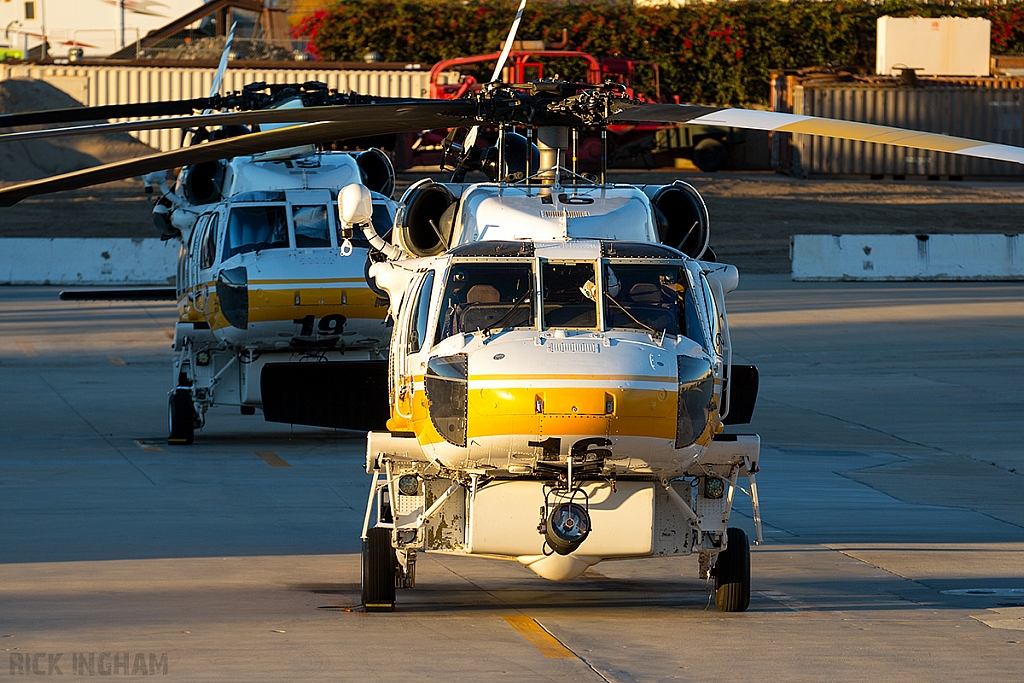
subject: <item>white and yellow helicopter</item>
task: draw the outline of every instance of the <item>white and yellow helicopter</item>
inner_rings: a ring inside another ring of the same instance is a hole
[[[481,118],[499,125],[498,147],[483,156],[490,183],[422,183],[402,201],[385,260],[372,265],[368,275],[388,294],[395,328],[390,345],[388,429],[368,433],[366,467],[372,477],[363,530],[362,599],[367,610],[393,610],[397,587],[413,588],[417,552],[513,560],[552,580],[570,579],[603,560],[698,554],[699,576],[714,581],[714,601],[721,611],[744,611],[750,602],[750,551],[745,531],[728,525],[737,490],[750,495],[758,543],[762,533],[755,472],[759,470],[760,441],[758,435],[725,433],[724,425],[749,423],[757,395],[757,368],[733,364],[725,295],[739,285],[735,267],[707,261],[708,214],[698,192],[683,182],[653,188],[611,184],[577,174],[574,162],[579,129],[612,121],[680,120],[831,135],[1024,162],[1024,149],[867,125],[764,112],[638,104],[624,101],[611,90],[552,81],[509,87],[494,85],[480,98]],[[340,193],[342,221],[372,233],[368,190],[352,185]],[[526,128],[538,155],[523,136],[507,131],[512,124]]]
[[[106,129],[124,129],[310,121],[1,189],[0,207],[35,195],[149,173],[180,164],[195,164],[342,138],[472,126],[461,149],[472,151],[477,124],[498,126],[498,143],[479,160],[489,183],[419,183],[400,200],[390,237],[379,234],[372,191],[358,181],[336,189],[342,239],[361,232],[376,258],[367,273],[372,286],[385,296],[394,328],[388,351],[386,427],[368,434],[366,465],[371,481],[363,529],[362,601],[368,610],[393,610],[397,586],[412,588],[418,551],[518,561],[546,579],[569,579],[604,560],[698,554],[698,576],[714,580],[716,605],[723,611],[743,611],[750,600],[750,549],[745,532],[728,524],[735,497],[746,477],[760,537],[756,480],[760,448],[757,435],[727,434],[724,425],[749,421],[757,395],[755,368],[733,364],[725,295],[739,284],[735,268],[707,261],[708,216],[697,192],[683,182],[653,188],[612,184],[576,173],[574,159],[579,130],[615,122],[678,122],[830,136],[1024,163],[1024,148],[866,124],[771,112],[629,101],[611,87],[543,81],[512,86],[493,82],[470,99],[308,107],[281,112],[238,112],[104,125]],[[239,285],[226,277],[212,282],[219,301]],[[456,179],[475,161],[468,151],[456,162]],[[333,397],[353,391],[341,378]]]
[[[341,235],[335,209],[338,188],[358,182],[372,189],[373,221],[381,231],[389,230],[395,216],[395,174],[389,158],[383,151],[339,152],[309,144],[183,165],[171,187],[163,170],[145,175],[147,192],[158,190],[153,220],[165,239],[181,240],[174,296],[178,310],[173,347],[177,354],[168,401],[169,444],[192,444],[195,428],[203,426],[208,409],[216,405],[239,406],[242,414],[254,414],[259,407],[268,421],[365,430],[382,425],[385,418],[386,348],[390,332],[385,310],[366,280],[368,245],[362,235]],[[193,106],[221,106],[282,112],[308,106],[373,100],[355,95],[332,93],[321,83],[269,86],[260,82],[223,98],[215,94],[223,71],[219,73],[209,98],[189,103]],[[150,290],[74,290],[61,293],[65,300],[153,296]],[[96,111],[74,109],[33,115],[13,115],[7,123],[97,117]],[[236,124],[208,131],[201,127],[191,129],[192,145],[250,132]],[[126,105],[106,114],[133,115],[139,105]],[[289,125],[283,122],[263,124],[266,131]],[[45,131],[21,134],[21,139],[49,134]]]
[[[395,215],[394,178],[387,155],[376,150],[354,153],[322,151],[311,146],[189,166],[177,183],[180,193],[163,183],[159,208],[170,203],[169,223],[182,232],[176,283],[179,318],[175,325],[175,387],[169,398],[169,443],[190,443],[209,406],[238,404],[245,415],[261,408],[267,421],[367,430],[381,421],[382,411],[367,396],[383,397],[380,388],[386,372],[386,348],[390,330],[377,296],[364,279],[369,249],[361,235],[346,237],[335,219],[336,188],[351,182],[371,182],[373,222],[388,230]]]

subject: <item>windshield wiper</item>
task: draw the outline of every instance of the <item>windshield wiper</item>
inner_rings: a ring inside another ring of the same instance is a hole
[[[510,319],[512,315],[524,301],[528,300],[533,293],[532,284],[528,289],[512,306],[501,319],[481,330],[485,338],[490,336],[492,328],[503,329],[505,323]]]

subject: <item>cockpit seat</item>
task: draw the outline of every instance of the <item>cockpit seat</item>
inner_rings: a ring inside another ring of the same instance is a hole
[[[468,291],[466,295],[466,304],[493,303],[497,303],[501,300],[499,291],[493,286],[488,284],[474,284]]]
[[[646,282],[639,282],[632,286],[629,293],[630,299],[633,303],[648,304],[655,304],[662,303],[662,295],[660,287],[654,283]]]

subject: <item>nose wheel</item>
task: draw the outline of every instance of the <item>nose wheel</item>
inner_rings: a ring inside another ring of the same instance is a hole
[[[750,601],[750,551],[748,539],[744,531],[738,528],[727,528],[727,549],[719,554],[714,568],[715,584],[715,604],[720,612],[743,612],[748,608]]]
[[[168,409],[168,445],[188,445],[193,443],[194,439],[195,417],[195,412],[190,390],[178,388],[170,395]]]
[[[391,541],[391,530],[383,527],[375,527],[367,530],[367,537],[362,544],[362,603],[367,612],[393,611],[396,599],[396,571],[397,557]]]

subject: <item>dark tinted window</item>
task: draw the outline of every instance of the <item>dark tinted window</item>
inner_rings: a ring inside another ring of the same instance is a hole
[[[653,265],[613,264],[605,266],[606,318],[608,328],[647,329],[662,334],[683,335],[707,348],[707,344],[693,294],[689,287],[685,269],[674,265]]]
[[[417,353],[422,347],[426,340],[429,307],[431,299],[431,291],[433,286],[434,272],[430,271],[426,275],[418,294],[418,299],[415,305],[410,327],[409,346],[408,353]]]
[[[534,325],[533,276],[531,263],[456,263],[450,267],[447,279],[436,340],[439,341],[454,334],[494,328],[517,327],[528,327]]]
[[[678,335],[680,328],[681,295],[684,289],[679,282],[679,267],[670,265],[635,265],[616,264],[605,267],[606,309],[607,327],[614,328],[650,329],[657,332]]]
[[[548,262],[543,264],[542,277],[545,328],[597,328],[597,304],[595,270],[594,263],[552,263]]]
[[[331,243],[327,211],[327,206],[318,205],[314,206],[292,206],[296,247],[330,247]]]
[[[285,205],[271,205],[269,206],[249,206],[232,208],[230,215],[222,260],[225,260],[236,254],[275,248],[288,248],[289,244]]]
[[[211,216],[208,228],[204,233],[201,249],[201,268],[206,269],[211,267],[215,264],[218,238],[218,216],[215,214]]]

